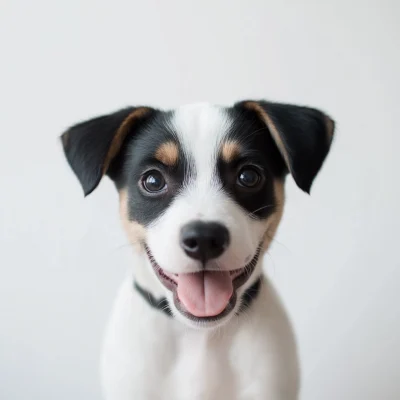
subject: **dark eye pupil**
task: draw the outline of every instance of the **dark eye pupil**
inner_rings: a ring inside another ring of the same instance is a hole
[[[240,172],[239,176],[239,180],[242,185],[248,187],[253,187],[257,185],[260,179],[259,175],[255,170],[251,169],[245,169]]]
[[[146,190],[150,192],[156,192],[162,190],[165,185],[165,183],[164,179],[160,173],[156,172],[152,172],[146,176],[143,182],[143,184]]]

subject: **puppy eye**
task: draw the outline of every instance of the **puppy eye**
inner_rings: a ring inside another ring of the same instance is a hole
[[[240,170],[240,171],[238,175],[237,182],[240,186],[247,188],[254,188],[258,186],[261,181],[261,174],[253,167],[245,167]]]
[[[165,180],[163,176],[160,172],[156,170],[152,170],[152,171],[147,172],[143,177],[141,181],[142,186],[145,191],[149,193],[156,193],[160,192],[164,189],[166,189],[166,184]]]

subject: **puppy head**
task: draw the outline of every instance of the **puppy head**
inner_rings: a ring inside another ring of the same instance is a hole
[[[320,111],[311,108],[256,101],[245,101],[228,108],[224,108],[205,104],[182,107],[174,111],[165,112],[146,107],[130,108],[73,126],[62,137],[65,153],[86,194],[92,193],[105,173],[114,181],[120,193],[123,223],[131,242],[137,246],[165,292],[174,316],[192,326],[212,327],[227,322],[240,307],[243,294],[258,278],[261,272],[261,257],[273,238],[282,214],[284,199],[283,185],[286,174],[290,172],[299,187],[307,193],[330,148],[334,127],[333,121]]]

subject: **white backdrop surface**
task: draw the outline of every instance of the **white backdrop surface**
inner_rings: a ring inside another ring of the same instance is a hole
[[[276,241],[265,259],[265,269],[275,283],[292,318],[298,338],[303,370],[302,400],[395,400],[400,398],[400,336],[399,185],[400,33],[400,3],[396,1],[176,1],[105,1],[71,0],[67,2],[3,0],[0,5],[0,398],[6,400],[94,400],[100,398],[97,367],[102,334],[115,292],[131,262],[130,250],[119,226],[116,191],[106,179],[95,193],[84,200],[78,183],[66,164],[57,137],[71,123],[128,105],[147,104],[166,108],[199,101],[227,104],[246,98],[260,98],[311,105],[327,110],[337,122],[337,136],[326,164],[315,182],[311,197],[302,194],[288,178],[286,213]]]

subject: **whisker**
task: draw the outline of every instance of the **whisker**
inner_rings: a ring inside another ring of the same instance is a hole
[[[264,253],[268,256],[271,261],[271,263],[265,264],[263,266],[263,272],[264,270],[267,274],[268,272],[268,276],[274,276],[276,275],[276,271],[277,269],[276,264],[270,252],[269,252]]]
[[[123,249],[127,247],[130,247],[131,245],[131,243],[127,243],[120,245],[114,248],[113,251],[115,251]]]
[[[274,242],[283,247],[291,254],[292,254],[291,250],[285,245],[281,242],[276,239],[276,236],[273,236],[269,235],[268,230],[265,234],[265,238],[266,237],[270,240],[270,244]]]
[[[257,209],[248,213],[247,215],[250,216],[255,213],[263,209],[274,207],[276,206],[273,204],[267,204],[269,205],[265,205],[261,207],[260,207]]]
[[[244,142],[245,141],[250,138],[257,133],[264,130],[269,130],[268,127],[263,127],[253,131],[252,131],[249,133],[244,133],[244,131],[240,131],[240,134],[237,135],[237,137],[240,141],[241,138]]]
[[[132,246],[143,243],[139,240],[136,241],[134,241],[126,243],[119,245],[118,245],[110,250],[110,254],[114,254],[114,253],[127,248],[132,248]]]

